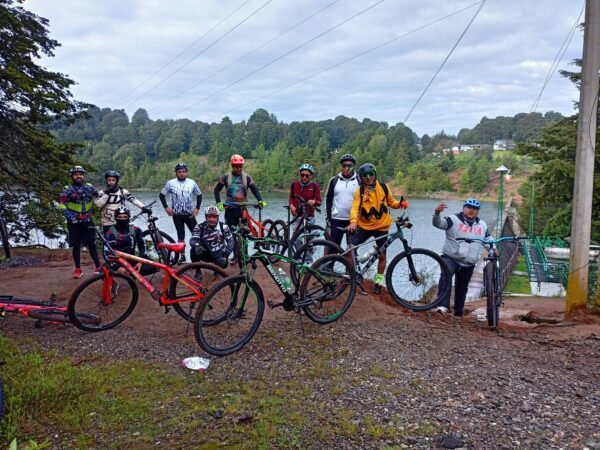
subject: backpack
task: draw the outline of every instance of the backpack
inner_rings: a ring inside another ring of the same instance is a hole
[[[244,188],[247,189],[248,183],[248,175],[247,173],[242,171],[241,175],[242,177],[242,183]],[[231,186],[233,179],[233,175],[231,171],[230,171],[226,173],[227,177],[226,182],[228,187]]]

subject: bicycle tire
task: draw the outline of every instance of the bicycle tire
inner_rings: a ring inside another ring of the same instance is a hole
[[[160,230],[157,235],[153,237],[151,230],[145,230],[142,235],[146,248],[146,254],[149,259],[160,262],[160,263],[171,266],[176,265],[180,258],[180,254],[166,249],[157,249],[157,244],[162,242],[175,243],[175,240],[170,235]]]
[[[111,299],[111,305],[104,305],[102,294],[106,275],[102,273],[94,276],[83,283],[73,292],[67,307],[70,320],[76,327],[85,331],[94,332],[106,330],[114,327],[124,321],[133,311],[137,303],[139,295],[138,287],[132,278],[118,273],[109,273],[112,278]],[[96,324],[87,323],[80,320],[80,314],[99,316],[100,322]]]
[[[295,231],[290,239],[289,243],[287,248],[289,257],[293,257],[293,255],[301,246],[306,244],[310,239],[324,239],[325,234],[325,228],[319,225],[314,224],[310,224],[305,227],[301,226]],[[314,233],[319,232],[319,236],[315,236],[308,239],[303,235],[310,234]]]
[[[267,219],[263,221],[262,222],[262,229],[261,227],[262,232],[260,237],[267,237],[269,231],[273,224],[273,220],[271,219]]]
[[[281,244],[273,244],[269,249],[275,253],[284,254],[287,249],[286,238],[285,239],[286,229],[286,224],[283,220],[279,219],[274,221],[268,232],[267,237],[281,242]]]
[[[443,282],[450,279],[449,270],[446,264],[438,254],[430,250],[421,248],[411,249],[410,257],[414,265],[418,280],[411,280],[408,262],[409,254],[402,252],[394,257],[388,267],[386,275],[386,287],[393,300],[400,305],[414,311],[423,311],[436,307],[442,301],[443,297],[451,287],[451,283]]]
[[[343,249],[340,246],[333,242],[325,239],[313,239],[300,247],[294,254],[292,258],[299,263],[304,264],[310,264],[324,256],[331,254],[338,254],[343,253]],[[301,280],[298,273],[298,266],[295,264],[290,264],[290,277],[295,286],[298,287]]]
[[[175,273],[179,276],[185,275],[200,283],[205,287],[207,291],[219,281],[227,277],[227,272],[214,264],[203,262],[196,262],[185,265]],[[172,305],[177,314],[185,320],[190,322],[194,322],[197,308],[201,303],[201,301],[187,302],[184,308],[183,303],[177,303]],[[183,299],[194,295],[186,286],[178,282],[178,280],[173,278],[170,283],[169,294],[169,299]]]
[[[208,353],[215,356],[225,356],[240,350],[250,341],[257,331],[261,323],[264,312],[264,296],[258,283],[252,281],[247,284],[245,275],[239,275],[226,278],[213,287],[197,312],[194,324],[194,330],[196,339],[201,348]],[[239,325],[249,325],[234,335],[234,328]],[[240,308],[240,302],[244,303]]]
[[[302,280],[302,285],[300,291],[300,302],[304,305],[303,310],[309,319],[320,324],[326,324],[334,322],[341,318],[351,305],[355,296],[357,284],[357,276],[351,262],[346,257],[341,255],[332,254],[320,258],[310,267],[318,272],[309,271]]]
[[[28,313],[28,317],[39,320],[46,321],[56,322],[61,323],[70,323],[69,315],[67,310],[63,309],[56,308],[52,309],[33,310]],[[86,323],[96,324],[100,323],[101,319],[99,317],[92,314],[82,313],[78,313],[79,320]]]
[[[484,278],[486,297],[486,310],[488,326],[495,328],[498,326],[499,320],[499,306],[496,297],[497,293],[496,288],[496,276],[495,265],[493,261],[488,261],[484,269]]]
[[[4,253],[4,257],[8,259],[9,258],[11,257],[11,251],[10,247],[8,230],[6,224],[5,220],[1,219],[0,220],[0,239],[2,242],[2,246]]]

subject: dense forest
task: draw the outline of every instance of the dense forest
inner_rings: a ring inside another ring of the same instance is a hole
[[[352,153],[362,162],[371,162],[377,166],[380,178],[389,182],[406,185],[411,193],[453,190],[447,175],[458,167],[465,167],[467,173],[461,183],[467,191],[481,191],[492,169],[490,149],[496,139],[521,137],[525,140],[534,140],[545,126],[561,116],[556,113],[519,114],[513,118],[484,119],[472,130],[461,130],[458,137],[441,132],[431,136],[418,137],[410,128],[400,123],[390,126],[385,122],[339,116],[332,120],[293,122],[289,124],[278,121],[276,116],[263,109],[257,109],[247,121],[235,123],[225,116],[220,123],[206,123],[184,119],[176,120],[151,120],[144,109],[137,110],[130,119],[124,111],[94,108],[88,110],[88,117],[68,126],[56,121],[51,130],[61,143],[80,143],[79,159],[96,172],[92,174],[92,181],[101,182],[102,171],[111,168],[122,172],[124,184],[132,188],[160,188],[173,174],[173,162],[184,159],[190,167],[190,174],[204,187],[212,186],[226,168],[229,155],[240,152],[248,161],[248,169],[262,190],[286,188],[301,163],[310,162],[317,168],[316,179],[322,183],[338,170],[337,160],[341,154]],[[489,149],[455,159],[452,155],[440,156],[441,150],[467,141],[490,145]]]

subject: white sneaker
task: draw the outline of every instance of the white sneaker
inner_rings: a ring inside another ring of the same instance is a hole
[[[436,312],[443,314],[447,314],[449,313],[449,309],[445,307],[441,306],[435,309]]]

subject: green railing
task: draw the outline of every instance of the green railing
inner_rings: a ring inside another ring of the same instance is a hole
[[[563,263],[549,262],[543,248],[550,247],[568,248],[568,243],[559,238],[542,236],[533,238],[533,244],[529,243],[525,244],[525,255],[529,278],[533,281],[537,281],[560,282],[566,289],[568,278],[568,263]],[[539,259],[537,262],[532,260],[529,249],[535,251]]]

